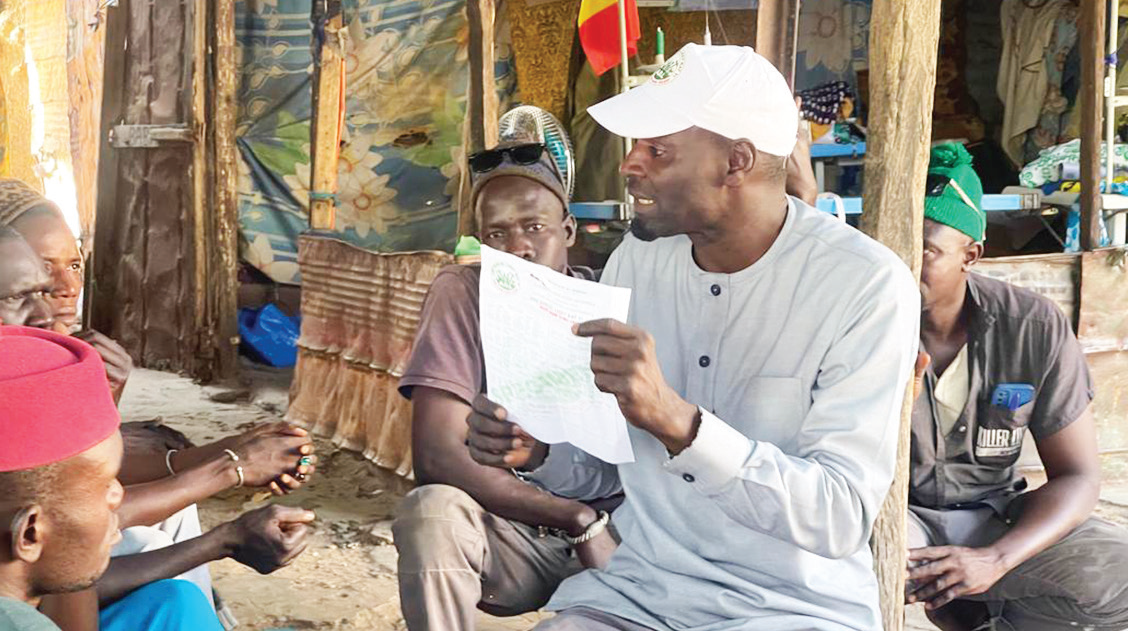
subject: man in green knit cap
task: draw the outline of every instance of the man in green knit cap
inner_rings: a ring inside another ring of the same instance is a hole
[[[1128,628],[1128,583],[1122,576],[1128,564],[1128,531],[1090,516],[1098,500],[1100,475],[1091,405],[1093,387],[1086,361],[1065,314],[1051,301],[1032,292],[971,272],[982,255],[986,221],[981,205],[982,187],[963,145],[947,144],[933,148],[926,191],[922,275],[921,346],[931,356],[913,409],[909,522],[909,570],[906,601],[924,603],[930,619],[944,630],[990,629],[1032,631],[1074,628],[1117,630]],[[1033,491],[1015,469],[1028,430],[1040,454],[1049,481]]]

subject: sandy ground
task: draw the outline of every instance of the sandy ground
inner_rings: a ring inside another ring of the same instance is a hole
[[[389,631],[405,629],[398,602],[396,579],[396,551],[392,544],[391,521],[396,505],[411,485],[375,467],[355,453],[338,450],[325,441],[318,441],[319,471],[304,489],[278,502],[316,510],[318,517],[310,548],[290,566],[265,577],[230,560],[211,564],[215,587],[241,623],[240,629],[348,630]],[[279,420],[286,409],[289,372],[249,369],[245,371],[246,388],[201,387],[177,375],[145,370],[134,371],[120,406],[125,421],[162,420],[201,444],[261,423]],[[1128,457],[1106,463],[1107,478],[1098,514],[1128,526]],[[231,519],[253,506],[250,493],[232,491],[203,503],[201,513],[206,528]],[[513,631],[529,629],[543,616],[536,614],[500,620],[480,613],[480,631]],[[917,606],[908,610],[907,629],[934,630]]]

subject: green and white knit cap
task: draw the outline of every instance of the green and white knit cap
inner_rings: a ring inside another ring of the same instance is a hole
[[[986,217],[982,207],[982,184],[972,165],[972,158],[963,145],[958,143],[947,143],[932,147],[928,173],[931,179],[941,182],[946,178],[948,183],[927,190],[924,205],[924,214],[926,218],[951,227],[969,236],[976,242],[981,242],[985,239]]]

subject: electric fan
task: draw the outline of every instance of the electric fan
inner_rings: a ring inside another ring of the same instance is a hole
[[[533,142],[545,144],[562,175],[569,200],[574,190],[574,156],[572,144],[560,122],[552,115],[539,107],[528,105],[522,105],[511,110],[502,116],[499,122],[499,142]]]

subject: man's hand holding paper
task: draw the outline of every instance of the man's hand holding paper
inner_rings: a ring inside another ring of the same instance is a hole
[[[510,450],[533,449],[529,436],[548,444],[567,442],[608,463],[615,464],[634,461],[625,421],[615,397],[598,390],[592,368],[592,340],[574,334],[573,326],[595,320],[609,319],[626,321],[631,291],[572,278],[507,254],[483,246],[480,293],[481,331],[489,399],[497,407],[482,411],[477,404],[472,418],[471,438],[478,441],[476,459],[498,454],[504,440],[510,440]],[[507,438],[473,431],[473,418],[502,414],[504,421],[521,425]]]
[[[591,367],[595,377],[595,384],[601,391],[614,395],[627,421],[659,439],[671,454],[678,454],[692,443],[700,420],[697,407],[685,401],[669,386],[662,373],[655,349],[653,337],[644,330],[613,319],[604,319],[577,324],[573,329],[575,335],[592,339]]]

